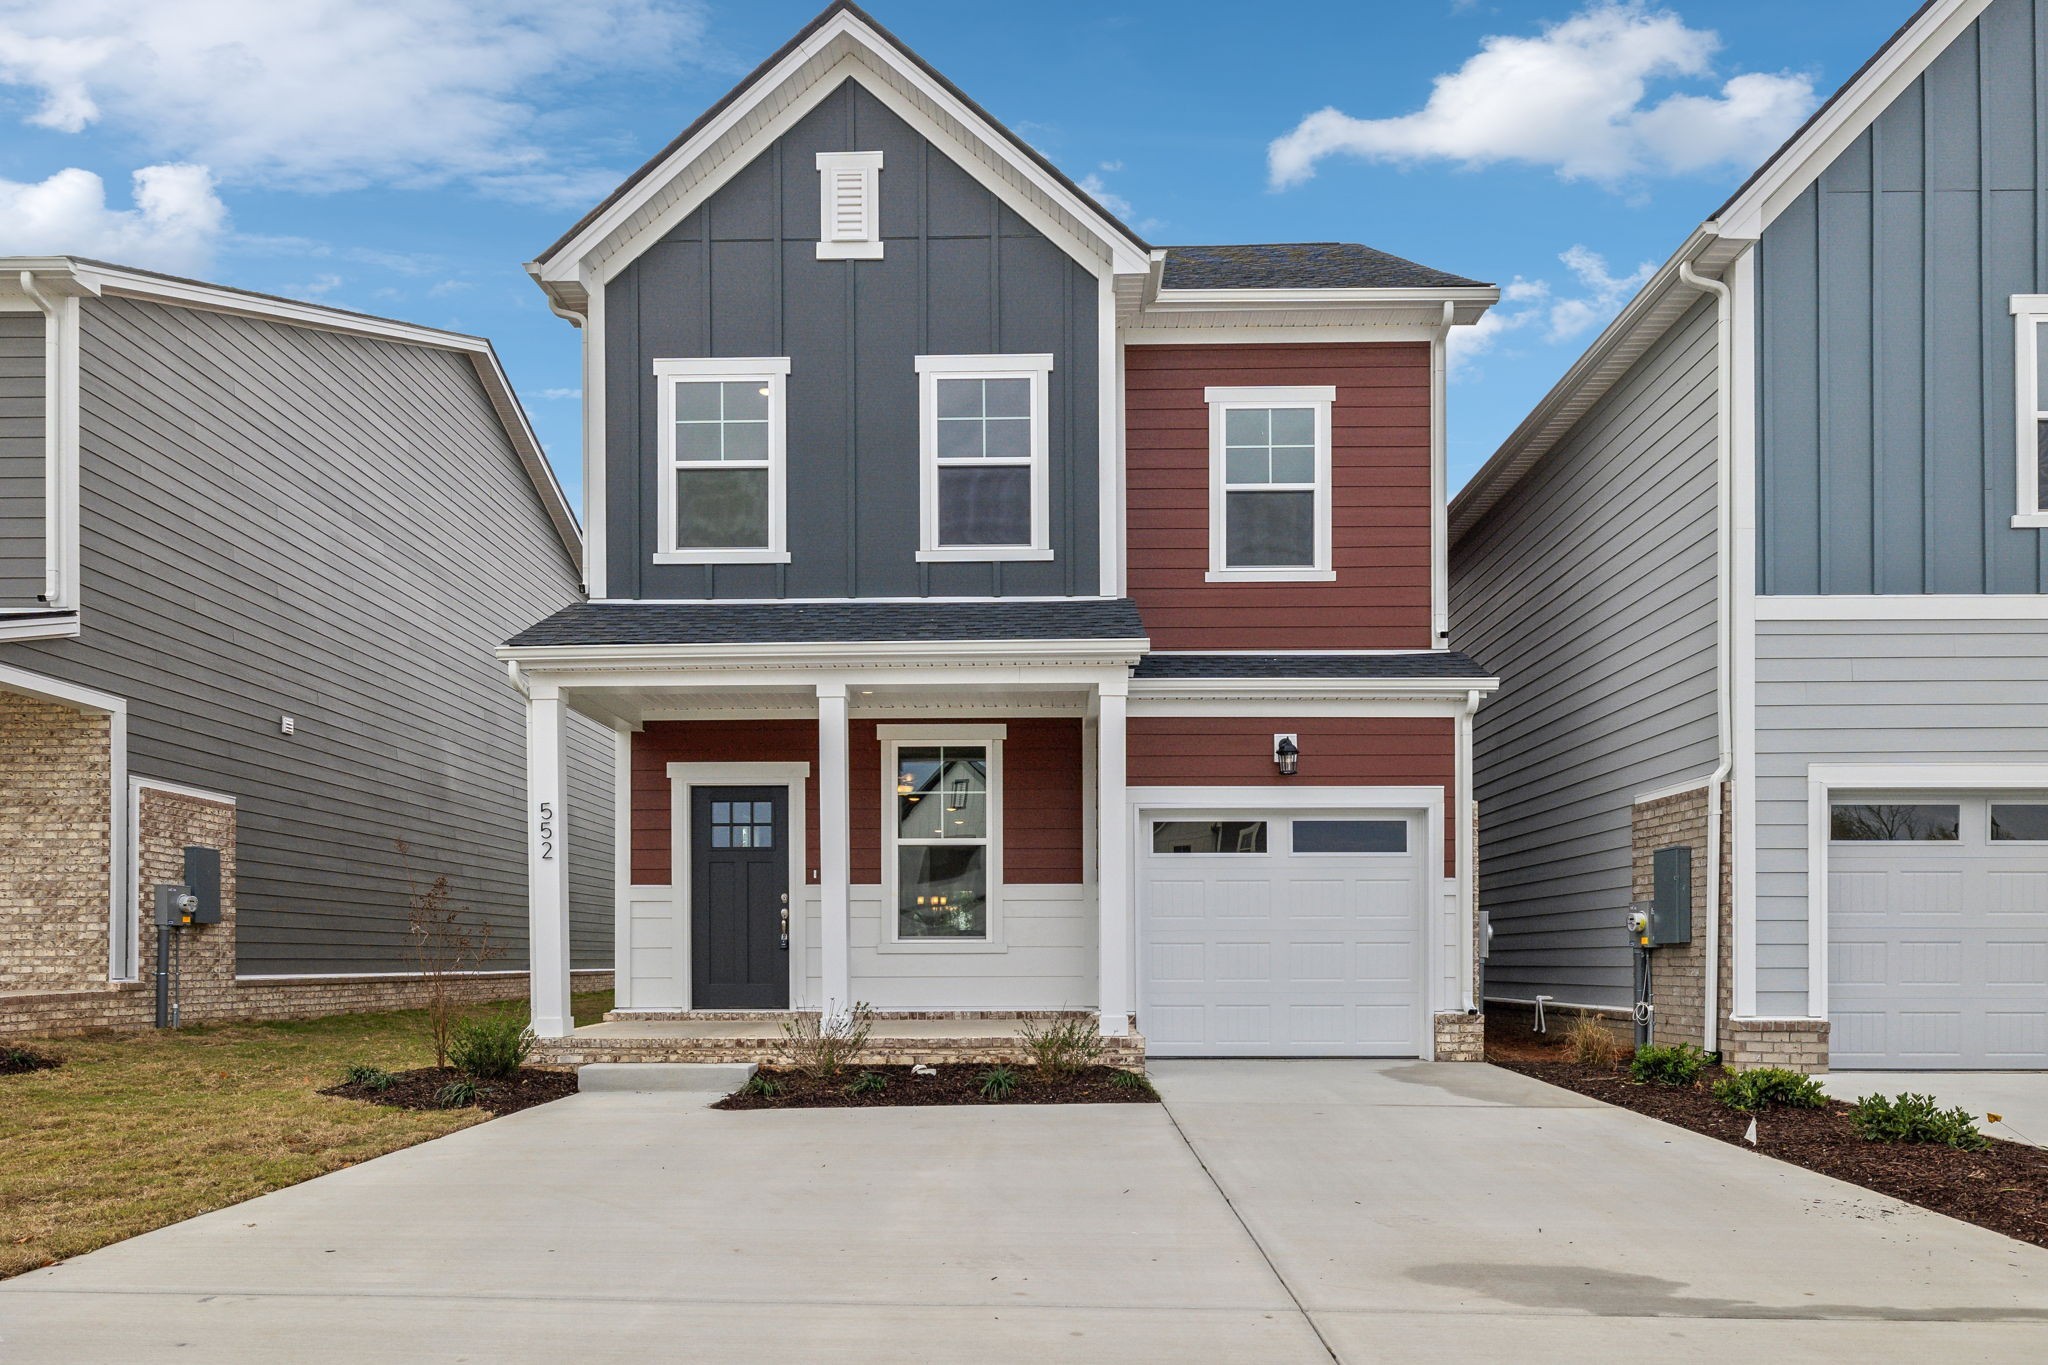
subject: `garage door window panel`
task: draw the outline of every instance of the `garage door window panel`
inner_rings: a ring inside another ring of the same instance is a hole
[[[1839,842],[1955,842],[1960,838],[1961,806],[1953,803],[1834,802],[1830,810],[1830,839]]]
[[[1296,855],[1355,854],[1364,855],[1405,854],[1408,850],[1408,829],[1406,821],[1394,820],[1298,819],[1292,822],[1292,849]]]
[[[1179,855],[1228,855],[1263,854],[1268,851],[1268,827],[1265,821],[1199,820],[1154,821],[1152,828],[1153,851],[1160,854]]]
[[[2027,842],[2048,843],[2048,803],[1992,803],[1990,811],[1990,832],[1992,840],[2002,842]]]

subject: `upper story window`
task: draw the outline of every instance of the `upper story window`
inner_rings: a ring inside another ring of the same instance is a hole
[[[817,249],[818,259],[881,259],[884,250],[879,228],[878,179],[883,166],[882,151],[861,152],[819,152],[815,158],[820,177],[820,238]]]
[[[659,391],[660,543],[653,559],[661,563],[787,563],[786,520],[785,386],[791,363],[787,358],[748,359],[664,359],[653,362]]]
[[[2048,295],[2015,295],[2010,302],[2016,325],[2017,477],[2017,508],[2012,524],[2016,527],[2048,527],[2048,448],[2048,334]]]
[[[1331,551],[1331,408],[1336,392],[1330,385],[1242,388],[1210,387],[1204,391],[1210,410],[1210,581],[1329,581],[1334,579]]]
[[[1041,355],[919,356],[915,361],[920,383],[920,561],[983,561],[1049,559],[1048,384],[1053,356]]]

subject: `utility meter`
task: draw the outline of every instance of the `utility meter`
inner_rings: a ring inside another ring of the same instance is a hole
[[[1626,927],[1633,947],[1646,948],[1650,946],[1649,932],[1650,920],[1649,910],[1639,905],[1630,911],[1626,917]]]
[[[183,884],[161,884],[156,887],[155,900],[155,925],[160,928],[178,928],[191,925],[199,905],[198,898]]]

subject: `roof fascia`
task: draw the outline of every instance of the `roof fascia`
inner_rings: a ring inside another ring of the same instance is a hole
[[[497,657],[527,669],[556,669],[683,666],[704,668],[777,666],[793,668],[875,664],[923,666],[971,666],[987,664],[1134,666],[1150,646],[1146,637],[1102,639],[1063,639],[805,642],[750,642],[746,643],[504,646],[496,651]]]

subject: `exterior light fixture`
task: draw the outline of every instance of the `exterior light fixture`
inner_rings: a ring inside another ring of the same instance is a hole
[[[1296,775],[1298,764],[1299,748],[1295,736],[1290,734],[1274,736],[1273,757],[1280,775],[1284,777],[1290,777]]]

